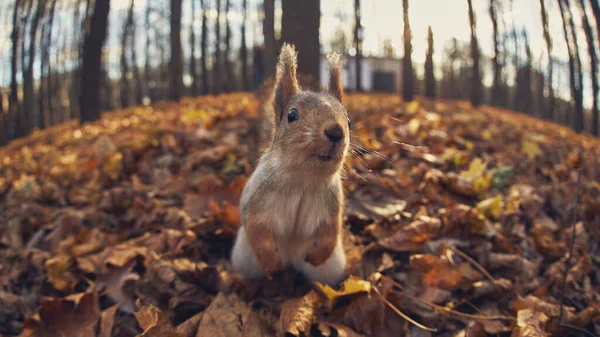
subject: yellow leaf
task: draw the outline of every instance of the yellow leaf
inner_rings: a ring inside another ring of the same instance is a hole
[[[491,132],[490,131],[490,130],[485,129],[487,130],[482,131],[481,134],[482,138],[487,141],[491,140],[492,136]]]
[[[342,297],[360,293],[366,293],[370,292],[372,286],[370,282],[363,279],[359,277],[354,276],[350,276],[342,285],[339,291],[332,288],[328,285],[324,285],[318,282],[315,282],[317,287],[323,295],[327,298],[329,306],[332,307],[338,299]]]
[[[431,122],[431,127],[436,129],[439,128],[440,120],[441,122],[441,117],[439,114],[432,112],[428,112],[425,116],[426,119]]]
[[[530,141],[524,141],[522,145],[522,152],[526,153],[528,155],[529,159],[532,159],[539,155],[543,154],[543,153],[538,144],[534,142]]]
[[[480,158],[476,158],[471,161],[471,162],[469,166],[469,169],[460,173],[460,176],[468,180],[474,180],[480,177],[485,171],[487,166],[487,162],[483,162]]]
[[[193,110],[188,112],[186,116],[189,120],[194,121],[198,121],[203,122],[207,120],[209,116],[207,111],[202,109],[198,110]]]
[[[477,210],[487,217],[493,217],[497,218],[501,214],[503,210],[503,195],[498,195],[495,197],[486,199],[480,202],[476,205]]]
[[[408,114],[412,115],[416,114],[419,109],[419,102],[417,101],[413,101],[406,105],[406,110]]]
[[[420,121],[414,118],[410,120],[409,125],[409,131],[411,135],[413,135],[417,133],[419,129],[420,125]]]
[[[68,256],[56,256],[46,261],[45,265],[47,272],[49,280],[56,289],[62,291],[68,291],[71,285],[71,281],[68,277],[69,265],[70,267]]]
[[[104,164],[102,169],[105,174],[106,174],[113,179],[117,179],[122,169],[123,164],[122,163],[123,156],[122,153],[118,152],[109,156]]]
[[[480,196],[485,196],[485,193],[489,190],[492,185],[493,176],[491,173],[487,172],[477,178],[473,183],[473,188],[474,192]]]

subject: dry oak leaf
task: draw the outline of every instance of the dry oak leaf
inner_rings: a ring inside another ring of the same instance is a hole
[[[100,316],[97,293],[93,292],[72,295],[64,298],[54,298],[42,303],[38,313],[24,322],[24,330],[21,336],[34,337],[95,337],[94,328]]]
[[[269,336],[263,323],[258,315],[244,302],[235,294],[226,295],[219,293],[214,299],[203,314],[195,337],[256,337]]]
[[[419,216],[415,221],[397,231],[391,236],[380,241],[376,244],[388,249],[399,252],[411,251],[416,252],[421,251],[425,243],[429,241],[433,238],[437,237],[441,228],[441,222],[439,219],[426,216]]]
[[[176,333],[174,328],[168,316],[168,314],[163,312],[154,305],[149,304],[141,307],[140,310],[134,313],[139,325],[143,329],[143,333],[137,337],[185,337],[180,334]]]
[[[410,265],[415,269],[424,273],[422,279],[422,284],[427,287],[441,288],[447,290],[453,290],[459,288],[465,288],[472,285],[475,282],[482,280],[483,276],[479,272],[475,270],[467,263],[455,264],[450,264],[447,260],[443,260],[433,255],[427,254],[415,254],[410,257]]]
[[[112,336],[111,332],[114,325],[115,317],[116,312],[120,305],[113,305],[113,306],[105,310],[101,314],[99,328],[99,333],[97,337],[110,337]]]
[[[319,295],[313,290],[312,290],[301,298],[289,300],[283,303],[279,320],[279,331],[287,336],[305,336],[310,335],[310,327],[315,317],[315,313],[320,303]]]
[[[548,317],[542,312],[536,312],[530,309],[523,310],[519,310],[517,314],[517,327],[512,331],[511,337],[546,337],[550,335],[540,327],[548,321]]]

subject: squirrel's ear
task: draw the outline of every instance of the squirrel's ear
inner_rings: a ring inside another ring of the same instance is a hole
[[[300,91],[296,76],[297,64],[297,58],[294,46],[286,43],[284,43],[281,49],[277,66],[275,97],[274,103],[275,111],[278,123],[284,115],[284,109],[288,104],[292,96]]]
[[[343,98],[343,87],[341,81],[341,55],[335,52],[333,52],[328,56],[330,76],[329,81],[329,92],[341,102]]]

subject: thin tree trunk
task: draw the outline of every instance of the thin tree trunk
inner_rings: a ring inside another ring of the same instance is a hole
[[[174,101],[178,101],[181,99],[183,84],[183,70],[182,63],[183,61],[181,39],[181,22],[182,0],[170,0],[171,8],[170,30],[171,56],[169,62],[169,75],[170,99]]]
[[[493,67],[493,77],[491,97],[491,104],[496,106],[500,106],[502,102],[503,98],[501,96],[502,89],[501,86],[501,74],[502,70],[500,62],[499,33],[497,15],[496,9],[497,3],[495,0],[490,0],[489,12],[492,23],[493,31],[494,55],[492,59]]]
[[[85,74],[81,77],[80,112],[80,119],[82,122],[99,120],[100,116],[100,105],[99,90],[102,73],[102,51],[107,33],[107,24],[110,7],[110,0],[96,1],[90,25],[89,33],[86,34],[83,51],[82,74]]]
[[[19,113],[18,123],[16,129],[15,136],[20,137],[24,136],[30,131],[28,123],[31,121],[31,116],[29,116],[24,97],[25,95],[25,85],[27,74],[27,68],[28,64],[27,59],[27,53],[26,40],[25,36],[27,32],[27,28],[30,18],[33,6],[33,0],[27,0],[23,5],[28,7],[21,19],[21,26],[22,28],[20,45],[21,53],[21,73],[23,98]]]
[[[217,15],[215,23],[215,55],[212,69],[213,81],[213,89],[215,94],[221,93],[222,87],[221,78],[222,74],[221,63],[221,37],[220,30],[221,4],[221,0],[216,0],[216,7]]]
[[[575,112],[572,120],[573,128],[578,132],[583,131],[583,116],[582,93],[582,83],[581,64],[578,49],[578,44],[574,28],[574,24],[570,8],[570,4],[568,0],[558,0],[561,16],[563,23],[563,30],[569,54],[569,63],[570,81],[571,93],[575,106]]]
[[[481,82],[479,64],[479,51],[477,38],[476,31],[476,21],[475,16],[472,5],[472,0],[467,0],[468,4],[469,13],[469,17],[471,36],[471,56],[473,64],[472,66],[471,81],[471,104],[474,106],[479,106],[482,100],[481,93]]]
[[[15,4],[13,10],[11,40],[12,45],[11,60],[11,77],[9,103],[10,122],[6,124],[14,124],[14,128],[12,125],[8,127],[9,130],[7,138],[12,140],[13,134],[18,129],[20,113],[18,95],[17,73],[20,30],[19,20],[18,22],[19,14],[19,9],[21,6],[21,0],[15,0]]]
[[[201,58],[202,80],[202,91],[205,95],[210,92],[208,75],[207,60],[207,42],[208,32],[207,21],[207,17],[206,13],[207,9],[205,5],[205,0],[200,0],[200,2],[202,13],[202,21],[201,44]]]
[[[435,80],[433,59],[434,45],[434,39],[432,30],[430,25],[428,28],[428,39],[427,37],[428,45],[426,54],[425,67],[425,96],[431,98],[435,98],[436,92],[435,87],[436,85]]]
[[[145,20],[145,33],[146,37],[145,50],[145,62],[144,67],[146,91],[149,98],[151,102],[155,100],[155,94],[154,94],[156,86],[152,87],[150,82],[153,82],[153,77],[151,73],[150,60],[150,53],[151,37],[150,33],[151,29],[150,20],[151,9],[150,0],[148,0],[146,5]]]
[[[592,112],[591,110],[592,118],[591,122],[592,126],[591,132],[598,137],[598,94],[599,90],[598,73],[598,56],[596,53],[596,48],[592,29],[586,12],[585,0],[580,0],[579,3],[580,4],[579,9],[580,9],[583,26],[586,37],[588,47],[588,51],[590,59],[590,67],[592,83]]]
[[[39,125],[40,116],[38,111],[36,111],[35,105],[36,99],[35,101],[34,82],[33,75],[35,56],[36,52],[37,38],[39,23],[44,14],[46,3],[44,0],[38,0],[37,7],[31,22],[29,47],[28,56],[28,63],[24,75],[23,87],[24,87],[23,97],[24,103],[24,112],[28,119],[27,129],[30,130]]]
[[[130,50],[131,54],[131,59],[132,69],[135,86],[135,101],[136,105],[141,105],[143,102],[144,93],[143,95],[143,82],[141,78],[137,54],[137,32],[135,18],[132,18],[132,22],[130,32],[131,46]]]
[[[404,26],[403,37],[404,45],[403,68],[402,74],[403,78],[403,83],[402,96],[404,101],[413,101],[413,78],[412,55],[412,33],[410,29],[409,16],[409,0],[403,0],[403,16]]]
[[[196,0],[191,0],[191,8],[192,14],[190,32],[189,40],[191,53],[189,63],[189,67],[190,75],[192,80],[191,87],[191,94],[194,98],[199,95],[199,85],[196,62],[197,64],[196,51],[196,38],[195,34],[196,22]]]
[[[120,95],[121,107],[124,108],[130,106],[130,90],[131,86],[130,75],[130,71],[127,56],[127,52],[128,38],[133,24],[133,20],[134,0],[130,0],[129,8],[125,22],[123,28],[121,40],[121,52],[120,59],[121,77],[120,81],[121,85]],[[131,46],[131,48],[135,48],[135,46]]]
[[[226,75],[227,79],[223,86],[223,92],[231,92],[235,87],[235,80],[233,70],[233,66],[230,59],[231,51],[231,31],[229,21],[230,0],[226,0],[225,7],[225,24],[226,28],[225,37],[225,47],[224,60]]]
[[[596,34],[598,41],[599,47],[600,45],[600,1],[598,0],[589,0],[591,5],[592,11],[595,18],[596,26]]]
[[[542,25],[543,31],[544,40],[545,40],[548,57],[548,77],[547,83],[548,101],[547,105],[542,107],[542,117],[549,120],[553,119],[554,112],[555,106],[555,99],[553,87],[553,63],[552,54],[553,44],[551,36],[549,32],[548,15],[545,5],[545,0],[540,0],[541,14]]]
[[[242,91],[250,91],[250,84],[248,70],[248,55],[246,39],[247,10],[247,0],[242,0],[242,4],[243,18],[241,28],[241,50],[240,54],[242,65]]]
[[[355,62],[356,82],[356,91],[361,92],[363,91],[362,86],[362,71],[361,67],[362,57],[362,53],[361,49],[362,45],[362,28],[360,12],[361,5],[360,4],[360,0],[354,0],[354,12],[355,16],[354,33],[354,42],[356,50]]]
[[[526,62],[524,65],[517,69],[517,79],[515,91],[515,96],[517,104],[516,110],[530,114],[532,114],[531,108],[533,95],[531,87],[532,56],[526,31],[524,29],[522,33],[526,57]]]
[[[53,114],[51,100],[51,81],[50,50],[52,43],[52,32],[57,0],[52,0],[50,4],[49,15],[47,20],[43,26],[41,40],[42,48],[41,52],[42,58],[40,64],[40,75],[41,73],[39,89],[39,107],[41,118],[40,128],[51,125],[53,124],[51,118]],[[44,91],[44,87],[48,88],[47,92]],[[45,73],[45,77],[42,75]]]
[[[293,0],[282,0],[282,30],[281,35],[284,42],[294,45],[298,53],[298,72],[303,79],[306,88],[319,89],[320,71],[320,45],[319,40],[320,18],[320,0],[305,0],[301,1]]]
[[[264,16],[262,24],[263,24],[264,46],[264,61],[265,79],[275,75],[276,58],[277,56],[276,43],[274,29],[274,11],[275,9],[274,0],[265,0],[263,4],[263,8]]]

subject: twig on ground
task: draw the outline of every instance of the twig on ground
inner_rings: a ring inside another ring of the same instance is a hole
[[[411,318],[405,314],[403,313],[398,309],[391,303],[380,293],[376,287],[373,287],[374,290],[380,297],[392,310],[405,319],[416,326],[424,330],[432,332],[437,332],[438,330],[436,329],[427,327],[415,321]]]

